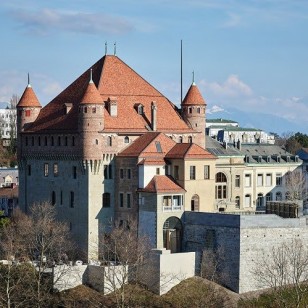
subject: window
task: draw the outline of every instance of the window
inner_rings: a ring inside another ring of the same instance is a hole
[[[201,112],[201,110],[199,106],[197,109],[197,113],[200,114]]]
[[[204,168],[204,179],[210,179],[210,166],[209,165],[205,165]]]
[[[192,143],[192,137],[190,135],[188,138],[188,143]]]
[[[112,179],[112,166],[111,164],[109,165],[104,165],[104,178],[107,179]]]
[[[190,180],[195,180],[196,178],[196,167],[194,166],[190,166]]]
[[[31,165],[27,165],[27,172],[28,176],[31,176]]]
[[[257,177],[257,186],[263,186],[263,174],[258,174]]]
[[[119,195],[119,203],[120,207],[123,207],[124,205],[124,195],[125,194],[121,193]]]
[[[266,174],[266,186],[272,186],[272,174],[268,174],[270,173]]]
[[[25,146],[28,146],[28,137],[26,137],[25,140]]]
[[[264,201],[263,194],[261,193],[259,193],[257,199],[257,208],[261,208],[260,207],[262,208],[264,205],[263,199]]]
[[[127,179],[131,179],[131,169],[127,169]]]
[[[250,207],[251,205],[251,195],[250,194],[246,194],[245,197],[245,205],[246,207]]]
[[[75,203],[74,198],[75,200],[74,196],[74,192],[72,191],[70,191],[70,207],[73,208],[74,208]]]
[[[96,107],[92,107],[92,113],[96,113]]]
[[[227,197],[227,179],[225,174],[221,172],[220,172],[216,174],[216,183],[215,198],[218,199],[226,199]]]
[[[112,146],[112,138],[113,137],[109,136],[107,138],[107,144],[108,146]]]
[[[251,174],[245,174],[245,187],[251,187]]]
[[[34,137],[30,138],[32,139],[32,146],[34,146]]]
[[[72,173],[73,179],[76,179],[77,177],[77,166],[73,166],[72,169]]]
[[[125,136],[124,141],[124,143],[129,143],[129,137],[127,136]]]
[[[110,207],[110,193],[106,193],[108,192],[104,193],[103,194],[103,205],[104,209],[106,207]]]
[[[56,195],[55,191],[52,191],[52,195],[51,202],[53,206],[56,204]]]
[[[72,136],[72,146],[75,146],[75,138],[76,137]]]
[[[62,137],[58,136],[58,146],[61,146],[61,138]]]
[[[174,177],[176,180],[179,179],[179,166],[175,165],[174,168]]]
[[[38,146],[41,146],[41,137],[39,135],[38,140]]]
[[[44,176],[47,177],[49,173],[49,164],[48,163],[44,163]]]
[[[120,169],[120,179],[123,179],[124,177],[124,169]]]
[[[189,107],[188,109],[188,113],[192,113],[192,107]]]
[[[131,208],[131,193],[127,193],[127,208]]]
[[[51,140],[51,146],[54,146],[54,137],[52,135]]]
[[[160,168],[156,168],[156,175],[160,175]]]
[[[158,153],[162,153],[162,150],[161,145],[159,141],[156,141],[155,143],[156,149]]]
[[[238,196],[236,196],[235,201],[235,206],[238,210],[240,207],[240,197]]]
[[[183,143],[183,137],[181,135],[179,138],[179,143]]]
[[[240,187],[240,175],[235,175],[235,187]]]
[[[276,195],[276,201],[282,201],[282,193],[281,192],[277,192]]]
[[[31,111],[30,110],[26,110],[25,112],[25,116],[28,117],[30,117],[31,113]]]
[[[282,173],[276,173],[276,186],[281,186],[282,184]]]
[[[55,177],[59,176],[58,175],[58,163],[54,163],[53,168],[53,172]]]
[[[272,199],[272,193],[267,193],[266,196],[266,201],[271,201]]]
[[[65,136],[65,144],[63,145],[68,146],[68,138],[69,137]]]
[[[47,146],[48,145],[48,141],[47,136],[45,136],[44,141],[45,141],[44,145]]]

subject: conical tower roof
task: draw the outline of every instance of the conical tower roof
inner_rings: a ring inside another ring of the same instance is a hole
[[[206,103],[201,94],[198,88],[194,82],[193,82],[188,91],[181,105],[206,105]]]
[[[87,88],[82,99],[81,100],[80,104],[103,104],[103,100],[100,94],[93,81],[91,80],[89,83]]]
[[[35,93],[30,84],[28,84],[17,105],[17,107],[42,107]]]

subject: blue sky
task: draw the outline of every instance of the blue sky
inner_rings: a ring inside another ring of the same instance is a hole
[[[36,0],[11,0],[0,3],[0,36],[1,46],[0,101],[8,101],[12,94],[22,94],[27,82],[27,73],[30,72],[31,83],[40,101],[44,105],[100,58],[104,55],[105,44],[107,40],[109,54],[113,54],[113,44],[117,41],[117,55],[177,105],[180,101],[180,41],[183,40],[183,87],[185,93],[192,81],[192,71],[195,71],[195,80],[208,104],[207,116],[211,118],[222,117],[240,121],[241,126],[259,128],[280,133],[295,131],[308,132],[308,89],[307,85],[308,63],[307,59],[308,35],[308,0],[157,0],[153,1],[115,0],[110,1],[94,0],[54,1]]]

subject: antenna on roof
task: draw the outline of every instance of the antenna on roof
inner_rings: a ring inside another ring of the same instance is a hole
[[[116,56],[116,41],[114,44],[114,56]]]
[[[107,55],[107,40],[105,43],[105,55]]]
[[[90,83],[93,83],[92,74],[92,67],[90,70]]]
[[[183,100],[183,80],[182,75],[183,77],[182,70],[182,39],[181,41],[180,55],[180,59],[181,65],[180,63],[181,69],[181,74],[180,72],[181,76],[181,104]]]
[[[195,75],[193,70],[192,75],[192,85],[195,85],[195,76],[193,75]]]
[[[28,71],[28,83],[27,87],[31,87],[30,80],[30,76]]]

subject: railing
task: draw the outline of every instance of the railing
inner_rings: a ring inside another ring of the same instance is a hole
[[[182,211],[183,209],[183,205],[177,205],[167,206],[163,205],[163,212],[169,212],[178,211]]]
[[[257,215],[266,214],[266,212],[264,211],[238,211],[236,212],[219,212],[219,214],[223,214],[228,215],[226,214],[233,215]]]

